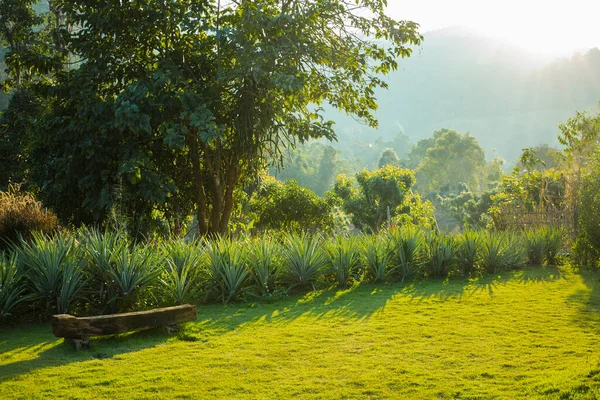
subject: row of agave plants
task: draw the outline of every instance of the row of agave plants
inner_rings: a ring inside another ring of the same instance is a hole
[[[310,290],[319,287],[346,286],[362,282],[401,282],[414,277],[443,277],[460,274],[470,276],[517,268],[530,264],[554,264],[562,245],[562,234],[556,230],[546,229],[516,233],[473,230],[454,235],[425,231],[415,227],[406,227],[375,236],[342,236],[327,238],[305,234],[291,234],[236,240],[223,238],[190,242],[173,241],[145,244],[133,243],[122,233],[87,230],[48,237],[38,234],[28,241],[23,241],[0,259],[0,320],[12,315],[44,318],[57,313],[74,313],[80,315],[111,313],[191,302],[229,302],[254,296],[273,299],[292,291]]]

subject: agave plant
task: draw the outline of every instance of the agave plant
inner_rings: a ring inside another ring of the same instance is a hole
[[[31,288],[37,299],[45,303],[46,316],[51,312],[64,313],[69,311],[73,302],[85,286],[86,282],[81,263],[73,238],[63,235],[58,235],[54,238],[50,238],[38,233],[33,235],[30,241],[22,241],[18,256],[19,263],[23,266],[29,279]]]
[[[422,258],[425,242],[425,236],[423,231],[411,225],[402,228],[391,233],[391,240],[394,251],[396,265],[395,270],[399,270],[403,282],[406,279],[414,275],[416,271],[422,264]]]
[[[543,265],[546,254],[547,246],[547,240],[546,231],[543,229],[531,229],[523,232],[524,241],[526,248],[526,252],[528,264],[533,265]]]
[[[227,303],[235,300],[249,288],[245,286],[249,276],[249,271],[247,267],[248,261],[248,257],[247,250],[240,243],[236,243],[229,239],[223,238],[219,238],[207,243],[206,247],[209,260],[209,266],[212,277],[213,287],[219,294],[223,302]]]
[[[358,251],[357,242],[355,238],[349,237],[339,236],[327,246],[327,252],[328,262],[330,269],[330,274],[333,276],[340,287],[346,287],[355,274],[360,264],[360,257]]]
[[[431,234],[428,238],[429,260],[428,264],[431,275],[439,277],[446,277],[448,274],[455,260],[456,246],[454,238],[450,235],[438,234]]]
[[[117,255],[121,254],[130,245],[126,234],[119,231],[108,231],[102,232],[96,229],[83,230],[81,241],[84,252],[88,259],[87,268],[91,275],[94,298],[98,301],[100,307],[106,310],[106,307],[111,306],[113,307],[109,310],[114,312],[119,293],[111,272],[115,268]]]
[[[482,234],[480,231],[472,230],[467,230],[458,238],[458,242],[456,252],[457,261],[463,275],[468,276],[476,272],[478,268],[479,256],[481,252],[482,238]]]
[[[287,235],[285,239],[284,256],[286,264],[286,281],[290,284],[290,288],[297,287],[304,287],[311,286],[314,290],[316,281],[322,269],[327,264],[327,257],[320,248],[320,237],[315,235],[309,235],[305,233],[293,234]]]
[[[381,235],[375,236],[365,236],[362,241],[361,249],[364,255],[368,276],[375,282],[380,282],[384,281],[388,274],[391,262],[392,254],[389,249],[387,236]]]
[[[481,248],[480,262],[485,271],[491,274],[495,273],[502,269],[510,269],[522,266],[524,262],[523,251],[519,239],[514,233],[504,232],[498,232],[492,231],[485,234]]]
[[[16,255],[14,252],[10,257],[0,256],[0,320],[11,315],[11,312],[17,308],[21,304],[31,298],[31,296],[25,294],[26,290],[25,283],[21,272],[18,268],[16,260]]]
[[[546,258],[546,262],[551,265],[556,265],[557,261],[557,257],[563,246],[563,242],[564,238],[563,232],[559,229],[553,228],[547,228],[545,233],[546,235],[546,252],[545,256]]]
[[[112,252],[111,257],[114,263],[112,267],[109,271],[110,278],[115,287],[115,296],[109,299],[109,304],[112,310],[120,311],[125,311],[133,308],[140,298],[145,289],[158,281],[159,269],[156,267],[154,253],[151,248],[139,246],[134,246],[130,248],[123,246]]]
[[[166,253],[162,262],[163,268],[163,272],[160,280],[167,298],[176,304],[184,304],[191,298],[197,286],[197,281],[200,275],[200,270],[202,262],[200,249],[197,243],[188,244],[180,241],[167,243],[165,247]]]
[[[273,292],[275,288],[275,282],[278,266],[276,259],[278,252],[278,248],[276,242],[268,236],[263,237],[250,243],[250,268],[252,272],[252,276],[259,292],[262,295]]]

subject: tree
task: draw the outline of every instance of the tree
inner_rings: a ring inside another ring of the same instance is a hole
[[[381,154],[378,164],[380,169],[381,168],[387,165],[398,166],[400,166],[400,160],[397,154],[393,149],[389,148],[384,150]]]
[[[299,186],[293,179],[283,183],[269,176],[249,201],[249,216],[254,218],[253,226],[260,230],[297,231],[323,232],[332,231],[334,223],[332,205],[329,201],[317,195],[309,189]]]
[[[236,191],[271,159],[278,159],[284,146],[314,138],[335,139],[333,123],[322,119],[320,104],[327,103],[376,127],[374,89],[387,86],[380,77],[397,68],[397,58],[411,56],[411,46],[422,42],[414,22],[394,20],[385,15],[384,2],[367,0],[282,1],[268,0],[239,2],[221,9],[216,1],[137,2],[99,4],[85,0],[57,0],[55,4],[64,20],[77,27],[62,43],[79,62],[77,69],[57,73],[48,96],[53,103],[51,112],[43,120],[38,149],[47,145],[49,152],[36,152],[37,175],[43,197],[62,209],[83,210],[77,219],[102,221],[115,205],[125,204],[141,214],[184,215],[194,209],[200,235],[226,233],[234,207]]]
[[[423,204],[420,198],[412,193],[411,189],[414,185],[416,180],[413,172],[396,166],[388,165],[380,169],[372,172],[364,170],[355,175],[358,185],[358,189],[354,187],[353,182],[343,175],[338,176],[332,194],[336,196],[341,204],[344,211],[352,216],[352,222],[356,227],[364,232],[377,232],[386,224],[388,207],[392,219],[404,222],[432,218],[433,214],[433,208]],[[422,213],[431,215],[419,215]]]
[[[467,133],[463,135],[453,130],[443,129],[434,133],[435,142],[433,147],[427,149],[425,156],[419,165],[417,170],[424,188],[428,191],[438,190],[445,185],[455,187],[460,183],[465,183],[471,187],[476,187],[478,183],[477,176],[479,171],[485,164],[485,158],[484,151],[475,138]]]

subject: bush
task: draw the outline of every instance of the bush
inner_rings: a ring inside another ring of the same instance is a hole
[[[276,277],[279,267],[278,263],[279,249],[276,242],[268,236],[263,236],[259,239],[253,240],[251,244],[250,259],[250,268],[252,272],[252,276],[257,288],[258,293],[263,296],[274,293],[276,286]]]
[[[482,232],[473,230],[466,230],[457,239],[457,250],[456,248],[457,263],[463,275],[468,276],[477,272],[479,268],[479,258],[481,253],[482,239],[483,235]]]
[[[6,192],[0,192],[0,248],[5,249],[12,244],[17,244],[22,236],[25,239],[29,239],[34,231],[38,231],[47,234],[54,232],[58,229],[58,221],[56,215],[44,208],[41,203],[37,200],[29,193],[21,192],[19,186],[10,186]]]
[[[223,238],[218,239],[206,242],[206,248],[209,259],[209,268],[211,275],[212,285],[212,289],[217,292],[219,298],[225,303],[236,300],[242,294],[248,290],[246,284],[249,278],[249,271],[247,267],[249,259],[248,251],[241,243]]]
[[[364,256],[364,262],[366,269],[367,279],[377,283],[378,282],[383,282],[389,273],[392,260],[392,253],[389,248],[389,239],[387,235],[379,234],[380,235],[364,236],[360,248]]]
[[[290,284],[290,288],[298,287],[302,288],[306,288],[310,286],[315,290],[315,283],[327,261],[326,257],[320,246],[321,241],[319,236],[302,233],[300,234],[291,234],[287,236],[284,245],[284,255],[286,266],[286,273],[285,280]]]
[[[4,319],[12,315],[10,314],[19,308],[17,307],[28,300],[31,296],[26,295],[25,281],[20,270],[17,268],[16,257],[14,254],[8,258],[3,255],[0,259],[0,320]]]
[[[358,252],[357,239],[350,237],[338,236],[336,239],[329,243],[326,250],[330,269],[329,274],[333,276],[335,280],[340,287],[345,288],[351,280],[356,278],[357,272],[360,265],[360,256]]]
[[[483,269],[489,274],[493,274],[503,269],[514,269],[522,266],[525,262],[523,247],[519,238],[516,234],[509,232],[501,232],[491,231],[484,234],[481,250],[480,262]]]
[[[201,275],[201,250],[196,242],[188,244],[180,241],[169,242],[164,246],[165,254],[161,264],[163,269],[160,280],[163,287],[163,291],[167,301],[174,304],[179,305],[186,303],[193,298],[198,286],[198,282]]]
[[[433,276],[440,277],[447,277],[455,260],[455,256],[456,244],[453,236],[440,234],[431,234],[427,236],[427,246],[429,253],[429,261],[427,265],[429,269],[429,273]]]
[[[423,255],[425,248],[425,235],[422,229],[412,225],[408,225],[398,229],[394,229],[390,234],[391,245],[395,264],[394,271],[398,271],[401,277],[402,281],[413,276],[417,270],[423,263]]]

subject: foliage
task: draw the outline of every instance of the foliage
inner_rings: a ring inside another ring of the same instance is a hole
[[[461,235],[457,237],[457,243],[456,254],[457,264],[461,270],[461,273],[466,276],[470,276],[479,271],[480,257],[482,249],[484,233],[482,231],[472,230],[465,230]]]
[[[398,167],[401,165],[400,160],[397,154],[394,149],[389,148],[384,150],[381,154],[381,156],[378,162],[378,167],[381,168],[387,165],[398,166]]]
[[[304,232],[299,234],[288,234],[285,239],[283,252],[286,271],[285,272],[285,280],[290,284],[290,288],[298,287],[305,288],[311,286],[314,290],[317,279],[321,273],[327,262],[327,258],[320,246],[321,238],[317,235],[309,235]]]
[[[447,277],[451,269],[454,265],[456,253],[456,242],[453,236],[429,233],[426,237],[429,262],[428,265],[428,270],[431,275],[442,278]]]
[[[374,90],[388,87],[382,77],[398,67],[398,58],[410,56],[413,47],[421,42],[417,23],[395,20],[386,15],[384,2],[333,0],[293,3],[268,0],[235,2],[225,5],[212,1],[199,3],[195,1],[130,3],[102,5],[78,0],[60,0],[53,17],[40,24],[29,19],[21,21],[24,33],[31,35],[38,31],[51,33],[28,41],[50,49],[48,59],[56,59],[52,67],[41,72],[39,59],[28,61],[24,47],[10,41],[9,52],[25,63],[11,70],[15,82],[21,70],[33,73],[47,109],[35,118],[34,141],[28,149],[32,183],[40,187],[42,199],[67,221],[78,223],[104,223],[113,208],[118,207],[124,215],[156,224],[163,218],[176,228],[194,211],[199,235],[227,234],[241,188],[271,161],[278,161],[286,146],[319,138],[334,139],[333,122],[324,120],[321,105],[326,103],[376,128]],[[29,1],[14,0],[2,4],[15,3],[33,17]],[[325,161],[322,166],[323,182],[333,173]],[[19,11],[10,10],[5,15],[18,21]],[[10,35],[0,31],[3,40]]]
[[[407,278],[412,277],[423,264],[425,260],[423,259],[426,249],[426,235],[424,231],[412,225],[408,225],[399,229],[395,229],[390,232],[390,240],[392,248],[393,260],[395,264],[394,270],[399,272],[403,282]]]
[[[433,146],[428,148],[424,157],[417,167],[417,172],[421,191],[427,192],[438,190],[445,185],[455,186],[461,183],[466,183],[474,188],[479,186],[478,176],[485,163],[485,156],[483,150],[475,138],[467,133],[462,135],[455,131],[443,129],[434,133],[434,141]]]
[[[61,314],[70,312],[74,302],[80,294],[86,283],[84,273],[79,260],[79,255],[73,238],[65,235],[58,235],[52,239],[39,233],[34,233],[30,241],[22,241],[21,246],[17,253],[18,260],[27,276],[31,290],[37,300],[41,301],[44,308],[44,317],[55,313]]]
[[[360,257],[358,243],[355,237],[351,237],[338,236],[326,246],[326,250],[330,272],[339,287],[344,288],[353,280],[357,280],[358,276],[358,271],[360,264]]]
[[[259,294],[266,295],[274,292],[276,288],[276,278],[279,267],[279,255],[280,249],[276,242],[270,236],[264,236],[253,240],[249,243],[250,249],[250,269]]]
[[[217,239],[206,243],[206,250],[209,260],[209,267],[211,275],[212,287],[218,294],[223,303],[226,303],[237,300],[242,294],[248,290],[247,284],[250,274],[248,267],[248,251],[243,243],[238,243],[226,238],[217,238]]]
[[[378,235],[366,235],[362,237],[360,250],[364,256],[364,261],[366,269],[367,278],[376,283],[384,281],[390,272],[390,268],[392,263],[392,252],[389,248],[389,238],[384,234],[380,234]]]
[[[372,233],[378,232],[386,224],[388,208],[391,218],[404,222],[400,216],[404,214],[408,215],[407,219],[427,219],[432,217],[433,210],[421,201],[420,197],[412,195],[411,189],[415,182],[414,172],[394,166],[389,165],[372,172],[364,170],[355,176],[359,189],[355,188],[351,180],[342,175],[338,176],[332,194],[336,196],[345,212],[351,215],[353,224],[363,232]]]
[[[254,219],[253,226],[260,231],[270,230],[293,231],[330,232],[333,228],[334,223],[332,206],[331,202],[318,196],[309,189],[300,187],[293,179],[283,183],[267,176],[249,201],[248,208],[248,217]]]
[[[510,232],[488,231],[483,236],[480,257],[480,262],[481,266],[487,273],[492,274],[504,269],[513,269],[522,266],[525,262],[523,251],[523,246],[516,234]]]
[[[10,186],[6,192],[0,192],[0,248],[5,248],[11,244],[18,243],[21,237],[25,239],[29,239],[34,231],[38,231],[47,234],[55,232],[58,228],[58,224],[57,217],[50,211],[46,210],[40,202],[31,194],[20,190],[20,186]]]
[[[195,242],[187,243],[180,241],[173,241],[165,244],[164,249],[166,253],[162,262],[163,270],[161,277],[161,282],[164,287],[164,291],[167,297],[172,300],[174,304],[180,305],[191,301],[198,290],[198,281],[202,275],[201,266],[202,262],[201,251],[199,244]]]
[[[0,259],[0,320],[10,317],[12,312],[14,312],[21,303],[28,301],[30,296],[26,295],[25,281],[22,275],[22,271],[17,266],[15,253],[11,256],[7,257],[3,255]]]

